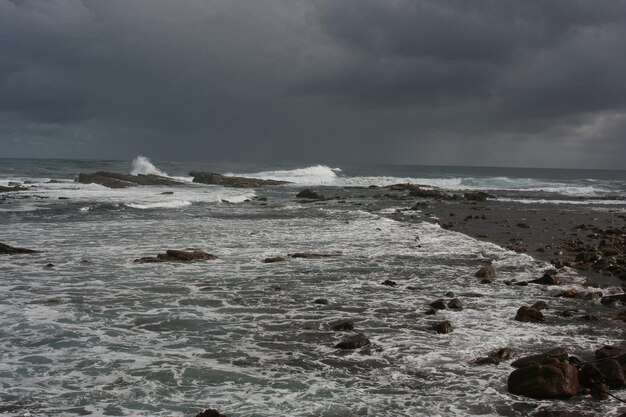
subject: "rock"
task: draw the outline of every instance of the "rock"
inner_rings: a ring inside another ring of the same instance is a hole
[[[515,321],[530,322],[543,322],[544,318],[543,314],[538,310],[527,306],[523,306],[519,308],[515,317]]]
[[[538,284],[545,285],[560,285],[560,280],[556,275],[552,274],[546,272],[542,277],[528,282]]]
[[[344,338],[343,341],[335,345],[335,348],[342,349],[357,349],[370,344],[370,341],[364,334],[360,333],[355,335]]]
[[[352,320],[350,319],[341,319],[328,323],[328,327],[333,331],[350,331],[354,329],[354,325]]]
[[[626,346],[620,346],[616,345],[612,346],[608,345],[603,345],[600,349],[596,350],[595,355],[597,359],[614,358],[626,354]]]
[[[455,298],[453,299],[447,303],[447,307],[450,309],[455,310],[462,310],[463,308],[463,304],[461,300],[457,298]]]
[[[592,413],[582,413],[579,411],[575,411],[553,410],[541,410],[531,415],[531,417],[597,417]]]
[[[545,310],[550,308],[547,302],[543,301],[539,301],[535,303],[530,307],[536,310]]]
[[[433,325],[432,328],[439,334],[445,334],[453,332],[453,328],[450,322],[448,321],[444,321]]]
[[[610,388],[615,389],[622,388],[626,386],[626,381],[623,368],[621,364],[617,360],[608,358],[596,362],[595,365],[603,375],[604,379],[602,382],[607,384]]]
[[[204,411],[199,413],[194,417],[227,417],[219,412],[218,410],[212,409],[207,409]]]
[[[510,359],[512,352],[510,348],[505,347],[492,352],[486,357],[478,358],[469,362],[478,365],[484,365],[491,364],[498,365],[501,361]]]
[[[429,304],[430,306],[431,307],[437,310],[440,310],[447,309],[448,306],[445,300],[443,299],[439,299]]]
[[[151,175],[134,175],[110,172],[103,171],[99,171],[94,173],[80,173],[75,181],[84,184],[95,183],[110,188],[123,188],[142,185],[182,185],[182,182],[170,178],[149,174]]]
[[[601,300],[601,304],[605,305],[620,304],[626,304],[626,293],[622,294],[612,295],[602,297]]]
[[[323,258],[340,256],[340,254],[329,254],[309,253],[296,253],[287,255],[293,258],[312,259],[318,259]]]
[[[572,289],[565,290],[557,294],[556,297],[573,298],[582,298],[588,293],[581,291],[580,291],[574,288],[570,288]]]
[[[496,197],[493,195],[480,191],[478,192],[467,192],[463,194],[463,198],[466,200],[471,201],[485,201],[489,198],[495,199]]]
[[[517,227],[529,229],[532,227],[526,223],[522,222],[518,222],[520,223],[517,223]]]
[[[394,287],[397,286],[397,283],[394,281],[388,279],[380,283],[383,285]]]
[[[12,186],[7,187],[5,186],[0,186],[0,193],[7,192],[13,192],[27,190],[28,188],[20,186],[21,185],[14,185]]]
[[[325,305],[329,304],[329,300],[323,298],[319,298],[315,300],[314,301],[315,304]]]
[[[325,198],[324,196],[310,189],[306,189],[301,191],[295,196],[298,198],[308,199],[315,200],[324,200]]]
[[[539,365],[555,363],[560,362],[567,361],[568,357],[568,353],[565,349],[561,347],[557,347],[546,352],[539,354],[529,356],[518,359],[511,363],[511,367],[520,368],[528,366],[535,366]]]
[[[175,193],[172,191],[163,191],[165,192],[161,192],[160,195],[172,195]]]
[[[455,297],[455,293],[451,291],[447,291],[449,292],[446,292],[445,296],[450,298],[454,298]]]
[[[286,258],[278,256],[276,257],[269,257],[264,259],[264,263],[273,263],[286,261]]]
[[[596,365],[588,363],[581,366],[579,372],[579,382],[582,387],[590,388],[594,386],[599,384],[604,383],[604,375],[600,371]]]
[[[38,253],[38,251],[30,249],[15,247],[10,246],[3,243],[0,243],[0,254],[21,254]]]
[[[495,269],[492,265],[487,265],[482,267],[474,274],[475,277],[480,278],[491,280],[495,279],[496,273]]]
[[[218,185],[226,187],[243,188],[260,188],[266,186],[270,186],[287,184],[291,182],[285,181],[267,180],[252,178],[229,176],[227,176],[215,173],[193,171],[189,175],[193,177],[193,182],[214,185]]]
[[[574,397],[578,395],[580,388],[577,369],[572,365],[566,362],[559,362],[550,364],[528,366],[514,370],[509,376],[507,383],[509,392],[513,394],[540,399],[566,399]]]
[[[172,261],[179,262],[189,262],[211,260],[217,259],[217,257],[211,254],[198,250],[191,250],[187,251],[181,250],[167,250],[165,254],[159,254],[155,257],[143,257],[135,260],[136,263],[149,263],[168,262]]]

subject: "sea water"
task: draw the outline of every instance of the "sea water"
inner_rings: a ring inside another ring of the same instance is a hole
[[[457,192],[476,190],[492,192],[508,202],[587,205],[590,210],[626,211],[626,174],[619,171],[531,170],[393,166],[317,166],[303,167],[194,163],[155,163],[141,157],[129,161],[0,160],[0,186],[19,182],[29,189],[0,195],[0,242],[43,251],[37,254],[3,255],[0,260],[0,414],[10,416],[192,416],[204,408],[216,408],[229,416],[525,416],[545,406],[610,415],[621,409],[615,400],[594,403],[583,397],[564,402],[534,400],[509,394],[505,384],[511,369],[506,362],[496,366],[472,366],[469,361],[500,347],[510,347],[519,357],[562,345],[575,355],[585,355],[601,346],[623,340],[622,322],[597,323],[559,318],[556,312],[574,306],[582,312],[591,307],[587,301],[554,299],[558,287],[481,285],[473,275],[484,264],[491,261],[498,271],[498,281],[538,278],[549,264],[437,226],[419,211],[397,213],[412,202],[377,199],[368,187],[407,182]],[[115,189],[73,182],[78,173],[101,170],[171,176],[184,182],[181,186]],[[236,189],[192,183],[188,173],[195,170],[290,181],[295,184],[257,189]],[[132,260],[174,249],[198,248],[218,256],[216,260],[194,263],[137,264]],[[363,332],[372,342],[368,350],[343,351],[333,348],[347,333],[329,331],[328,322],[345,318],[353,319],[356,332]],[[512,320],[518,307],[546,299],[552,307],[547,324],[522,323]],[[463,300],[464,310],[425,315],[428,304],[450,291]],[[306,186],[340,198],[316,203],[301,203],[294,195]],[[268,265],[263,259],[298,252],[311,252],[336,255],[320,259],[293,259]],[[567,288],[581,288],[584,279],[572,270],[560,274]],[[446,319],[455,327],[451,334],[436,335],[430,326]],[[395,280],[397,287],[381,285],[384,280]],[[313,303],[318,298],[328,299],[328,304]]]

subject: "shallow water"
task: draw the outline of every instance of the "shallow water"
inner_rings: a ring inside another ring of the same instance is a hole
[[[552,298],[557,287],[481,285],[472,274],[491,259],[498,271],[498,280],[538,278],[547,264],[433,225],[420,212],[394,212],[403,204],[356,196],[366,192],[327,185],[323,193],[343,196],[347,199],[305,204],[294,201],[297,188],[288,186],[254,191],[190,184],[169,189],[150,187],[115,190],[69,183],[42,185],[24,194],[32,197],[6,199],[0,206],[0,242],[44,250],[39,254],[0,257],[0,358],[0,414],[13,416],[26,415],[190,416],[207,407],[216,408],[230,416],[409,416],[492,415],[523,416],[540,407],[552,405],[610,415],[620,409],[617,401],[593,402],[584,398],[562,402],[529,400],[506,392],[509,365],[474,367],[467,362],[500,347],[510,346],[518,357],[561,344],[583,358],[603,344],[621,340],[624,328],[616,322],[597,323],[559,317],[560,310],[572,308],[572,301]],[[198,248],[218,256],[217,260],[194,263],[138,264],[131,261],[171,249]],[[347,333],[328,331],[327,322],[343,318],[353,318],[356,330],[368,336],[373,346],[365,351],[341,351],[333,347]],[[512,320],[519,306],[546,299],[551,305],[546,324],[519,323]],[[434,316],[424,315],[427,305],[452,290],[464,303],[463,311],[443,311]],[[294,259],[272,264],[263,263],[263,258],[307,251],[340,255],[321,259]],[[452,322],[455,332],[441,336],[430,330],[433,323],[445,320]],[[572,270],[561,276],[567,287],[578,287],[583,280]],[[581,300],[574,306],[582,312],[594,307]],[[398,282],[397,288],[381,285],[386,278]],[[312,303],[316,298],[328,298],[328,306]],[[253,198],[266,195],[267,203]]]

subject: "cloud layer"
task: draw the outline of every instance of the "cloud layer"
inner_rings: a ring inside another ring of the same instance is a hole
[[[178,2],[163,0],[0,0],[0,148],[6,156],[129,158],[140,152],[159,159],[258,160],[281,162],[359,162],[623,168],[626,153],[626,3],[622,0],[595,2],[564,0],[480,0],[469,2],[461,0],[269,0],[254,3],[238,0],[201,0]]]

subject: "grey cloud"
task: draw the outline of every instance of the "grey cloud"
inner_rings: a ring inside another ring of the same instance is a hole
[[[604,165],[602,155],[616,167],[615,154],[624,156],[626,85],[622,78],[626,70],[626,3],[620,0],[593,2],[562,0],[495,1],[433,0],[269,0],[261,3],[236,0],[205,0],[178,2],[162,0],[0,0],[0,145],[14,156],[34,155],[129,158],[148,149],[157,157],[181,159],[252,159],[321,162],[325,161],[484,164],[530,164],[538,162],[526,144],[542,144],[548,150],[562,149],[562,155],[542,158],[541,163]],[[489,152],[502,157],[493,163],[484,155]],[[597,154],[587,155],[592,144]]]

